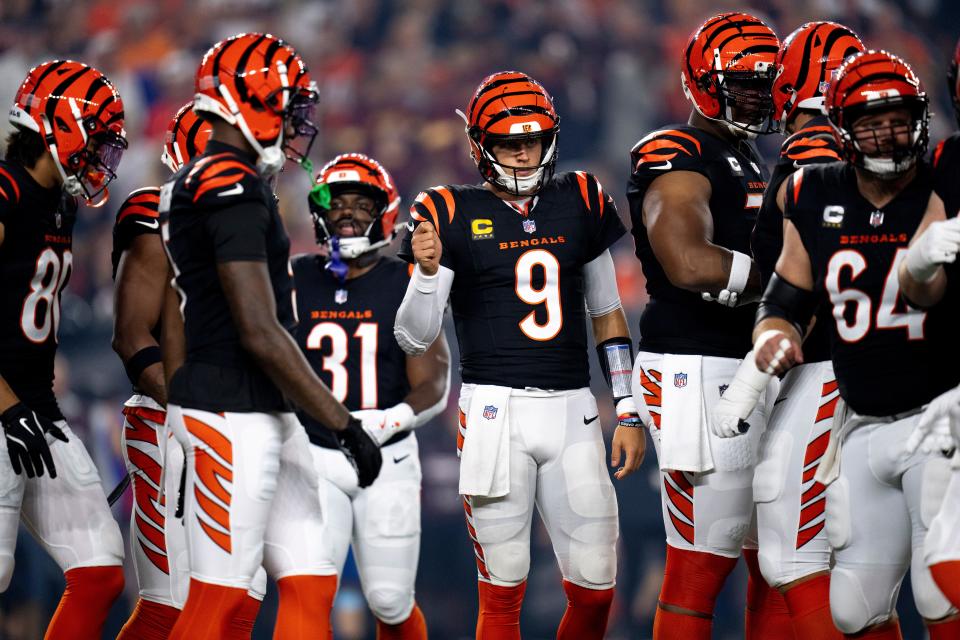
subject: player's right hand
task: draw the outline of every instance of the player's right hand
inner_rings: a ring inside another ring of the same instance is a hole
[[[433,276],[438,272],[440,260],[442,253],[442,246],[438,235],[432,223],[426,221],[419,224],[413,233],[411,240],[411,245],[413,256],[424,275]]]
[[[914,279],[920,282],[928,282],[935,276],[936,270],[940,265],[954,262],[960,249],[960,218],[955,217],[948,220],[933,222],[910,247],[905,260],[907,270]]]
[[[951,454],[959,446],[951,427],[951,421],[960,407],[960,387],[949,390],[937,397],[929,403],[920,418],[913,432],[908,439],[905,445],[905,451],[911,454],[919,450],[924,453],[942,452]]]
[[[382,458],[380,450],[376,443],[364,429],[360,420],[351,416],[344,430],[334,432],[340,449],[346,456],[357,473],[359,488],[369,487],[376,479],[380,471],[382,463]]]
[[[48,442],[49,435],[66,443],[67,437],[52,421],[32,411],[22,403],[18,402],[0,415],[12,468],[19,476],[24,470],[29,478],[43,476],[45,467],[51,478],[57,478],[57,473]]]
[[[776,330],[768,330],[759,336],[754,347],[754,354],[756,366],[759,371],[774,375],[781,375],[794,366],[804,362],[800,344],[795,342],[786,333]]]
[[[746,420],[753,411],[772,375],[758,369],[752,353],[748,353],[740,365],[734,377],[722,393],[718,402],[711,410],[708,423],[713,434],[722,438],[734,437],[746,433],[750,426]]]

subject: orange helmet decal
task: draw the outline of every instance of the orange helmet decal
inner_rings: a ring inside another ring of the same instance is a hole
[[[330,242],[334,235],[327,228],[326,215],[329,210],[331,198],[345,192],[357,192],[368,196],[374,201],[376,209],[372,221],[361,237],[339,238],[339,250],[344,259],[351,259],[389,244],[397,235],[396,223],[401,200],[399,192],[389,172],[375,159],[360,153],[348,153],[339,155],[322,167],[316,177],[316,183],[308,199],[318,244],[324,245]]]
[[[864,50],[864,44],[853,31],[842,25],[832,22],[821,21],[806,23],[794,31],[784,40],[776,57],[776,75],[773,85],[774,116],[780,128],[793,119],[799,110],[805,109],[820,112],[823,105],[823,98],[829,85],[832,74],[846,58]]]
[[[194,111],[213,114],[239,129],[258,154],[260,169],[269,175],[282,168],[286,156],[302,163],[318,130],[310,118],[319,96],[306,65],[294,48],[282,40],[269,34],[245,33],[228,38],[214,45],[204,56],[196,73]],[[306,149],[296,149],[290,143],[298,137],[307,139]],[[285,141],[285,130],[293,127],[294,137]]]
[[[825,108],[842,149],[842,154],[846,160],[878,175],[895,176],[910,168],[926,150],[929,142],[929,101],[920,81],[908,63],[901,58],[885,51],[870,50],[856,54],[845,60],[837,70],[825,96]],[[862,152],[852,127],[857,119],[864,115],[894,108],[907,108],[912,120],[909,145],[892,150],[892,158],[884,159],[871,158]]]
[[[125,137],[123,103],[113,84],[101,73],[88,65],[70,60],[53,60],[32,69],[17,91],[9,117],[11,124],[40,134],[53,157],[66,191],[72,195],[84,197],[90,205],[99,206],[106,202],[107,186],[116,176],[115,172],[127,143]],[[106,197],[94,203],[94,198],[102,194]]]
[[[193,110],[193,103],[189,102],[181,107],[168,125],[164,138],[164,148],[160,160],[173,172],[178,171],[184,164],[204,151],[207,142],[211,134],[211,125],[199,117]]]
[[[734,132],[738,131],[753,135],[773,131],[769,127],[771,105],[769,101],[769,85],[773,77],[775,57],[779,48],[779,40],[771,28],[754,16],[744,13],[725,13],[709,18],[691,35],[683,51],[681,79],[685,94],[699,113],[706,118],[723,122]],[[758,121],[745,123],[735,120],[734,106],[748,102],[757,103],[757,98],[730,89],[729,82],[757,82],[762,104],[751,104],[751,116]]]
[[[458,114],[464,119],[473,157],[483,178],[500,189],[519,195],[533,195],[552,176],[557,156],[557,136],[559,129],[559,119],[551,97],[541,84],[526,74],[514,70],[493,73],[481,82],[470,101],[466,114],[458,110]],[[531,175],[520,177],[515,168],[500,163],[491,150],[495,144],[536,138],[541,140],[541,158]]]

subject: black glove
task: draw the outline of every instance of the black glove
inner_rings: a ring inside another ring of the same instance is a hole
[[[13,470],[20,475],[24,469],[28,477],[43,476],[45,466],[52,478],[58,477],[46,437],[47,433],[64,442],[68,441],[66,435],[50,420],[33,412],[23,404],[18,402],[0,415],[6,439],[7,447]]]
[[[380,449],[363,428],[360,420],[350,417],[347,426],[344,430],[334,432],[339,446],[357,472],[359,487],[364,488],[370,486],[376,479],[381,469],[382,461]]]

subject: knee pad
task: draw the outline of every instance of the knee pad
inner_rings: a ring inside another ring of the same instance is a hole
[[[377,619],[388,625],[395,625],[405,621],[414,607],[414,595],[412,591],[404,589],[391,585],[375,585],[365,591],[365,597],[372,612]]]
[[[605,588],[612,587],[615,581],[617,564],[616,543],[618,536],[617,521],[588,523],[576,528],[571,534],[569,542],[568,575],[564,578],[595,588]]]
[[[10,554],[5,553],[0,555],[0,593],[4,593],[7,589],[11,581],[15,565],[14,557],[11,552]]]
[[[492,582],[499,585],[517,585],[525,580],[529,571],[530,559],[529,541],[524,541],[487,544],[482,545],[486,567]]]
[[[736,565],[738,558],[729,558],[704,552],[690,551],[668,546],[663,584],[660,595],[660,602],[712,616],[715,601],[727,577]]]
[[[846,548],[850,541],[851,532],[849,486],[847,479],[841,476],[832,482],[826,490],[825,525],[830,546],[835,550]]]
[[[736,558],[739,554],[745,539],[751,527],[749,520],[745,521],[739,517],[719,519],[710,524],[707,534],[706,546],[718,555]]]
[[[916,547],[913,554],[911,569],[911,583],[915,604],[918,612],[925,620],[938,620],[947,616],[954,610],[953,606],[936,584],[930,571],[924,563],[922,548]]]
[[[760,450],[760,459],[755,470],[753,480],[753,487],[754,501],[758,503],[769,503],[779,499],[782,494],[785,484],[794,440],[792,434],[782,431],[767,431],[762,435]]]
[[[869,626],[881,623],[889,619],[893,613],[899,590],[899,581],[893,576],[887,576],[888,579],[878,579],[874,576],[864,574],[860,576],[853,570],[837,566],[831,571],[830,586],[830,609],[834,623],[838,630],[845,634],[854,634]],[[889,568],[893,572],[899,571],[894,568]],[[893,585],[892,589],[884,585]]]

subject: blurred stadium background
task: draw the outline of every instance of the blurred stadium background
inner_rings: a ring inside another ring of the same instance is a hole
[[[111,230],[116,208],[131,189],[164,181],[167,172],[159,162],[163,130],[176,109],[192,96],[193,75],[202,53],[217,40],[240,31],[268,31],[289,40],[302,53],[320,87],[322,128],[311,157],[318,164],[343,151],[362,151],[380,160],[394,176],[408,204],[421,188],[437,184],[479,181],[455,107],[464,107],[481,77],[500,69],[519,69],[540,80],[555,98],[561,121],[559,170],[587,168],[615,195],[625,221],[629,216],[623,195],[630,147],[644,133],[663,124],[685,120],[689,110],[679,86],[679,52],[689,33],[707,16],[726,10],[748,10],[764,18],[782,37],[807,20],[836,19],[859,32],[868,47],[889,49],[912,62],[933,98],[932,140],[941,139],[954,125],[944,80],[947,60],[960,30],[960,4],[955,0],[779,0],[730,2],[709,0],[0,0],[0,105],[11,104],[17,87],[32,65],[53,57],[70,57],[95,65],[115,82],[125,101],[129,142],[109,204],[100,209],[82,209],[74,241],[74,271],[63,301],[56,393],[73,429],[85,439],[108,492],[125,473],[119,453],[120,408],[130,391],[121,364],[110,348],[113,287],[110,272]],[[419,431],[423,471],[423,535],[417,594],[434,639],[472,638],[476,609],[475,567],[456,490],[454,395],[445,415]],[[642,471],[617,485],[621,514],[620,570],[609,638],[648,638],[662,571],[663,538],[652,445]],[[40,639],[64,584],[58,568],[25,532],[19,539],[13,584],[0,599],[0,639]],[[534,559],[523,614],[524,638],[553,638],[564,604],[559,575],[543,526],[533,530]],[[305,200],[309,182],[305,173],[289,164],[279,183],[281,206],[296,253],[315,248]],[[347,567],[336,607],[335,628],[338,639],[373,638],[373,629],[353,570]],[[629,236],[614,247],[620,290],[633,327],[645,300],[642,275]],[[718,604],[716,638],[742,638],[743,567]],[[125,595],[112,612],[109,638],[120,628],[136,598],[136,582],[130,570]],[[906,638],[924,637],[908,593],[903,593],[900,608]],[[276,606],[272,590],[261,612],[255,638],[269,638]],[[113,510],[126,532],[131,505],[129,492]],[[771,159],[782,138],[773,135],[760,142]],[[612,407],[602,400],[605,424],[610,427]],[[598,398],[608,397],[600,382]]]

